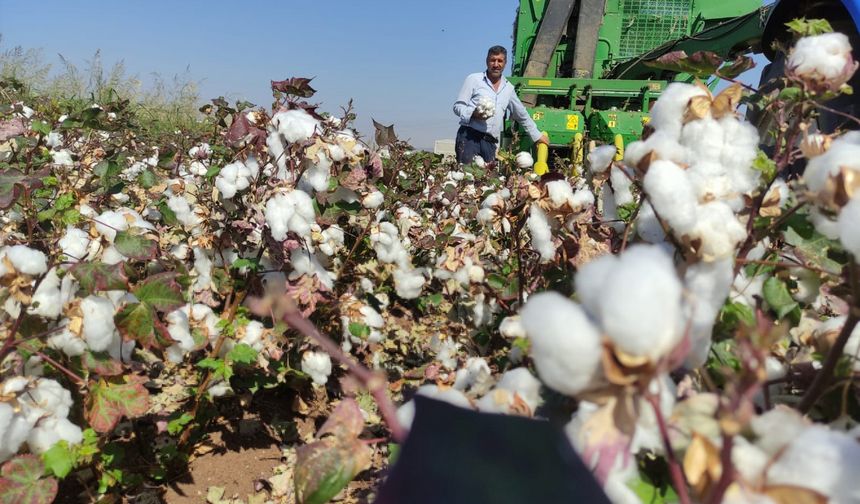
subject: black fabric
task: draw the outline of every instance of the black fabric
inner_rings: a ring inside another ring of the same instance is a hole
[[[490,162],[495,159],[496,149],[496,139],[490,135],[465,126],[461,126],[457,133],[455,145],[455,150],[458,162],[465,164],[471,163],[476,156],[481,156],[485,162]]]

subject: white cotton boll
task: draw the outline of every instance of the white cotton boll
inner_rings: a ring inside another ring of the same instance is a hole
[[[809,190],[816,193],[826,189],[829,178],[838,175],[840,169],[844,168],[854,171],[860,171],[860,140],[854,135],[845,135],[834,140],[829,150],[823,154],[812,159],[807,164],[803,178]]]
[[[515,404],[517,397],[527,405],[532,415],[540,403],[540,393],[541,383],[531,373],[527,368],[517,368],[505,372],[494,388],[480,399],[476,404],[479,410],[485,412],[510,413],[512,408]]]
[[[318,154],[319,161],[315,163],[309,163],[309,165],[300,178],[297,188],[309,194],[313,194],[314,191],[320,192],[324,192],[328,190],[331,173],[331,169],[332,161],[322,153]]]
[[[565,180],[555,180],[550,182],[546,183],[546,188],[550,199],[554,208],[559,208],[573,201],[573,190],[569,183]]]
[[[363,197],[361,203],[364,208],[373,209],[377,208],[383,204],[384,200],[384,195],[379,191],[374,190]]]
[[[186,305],[185,307],[172,311],[164,318],[168,324],[167,329],[168,333],[174,344],[167,348],[166,353],[167,358],[171,362],[177,363],[181,362],[185,354],[195,348],[195,343],[192,336],[187,311],[188,309]]]
[[[733,255],[736,247],[747,235],[747,230],[738,220],[731,208],[725,203],[718,201],[714,201],[698,207],[696,215],[697,219],[694,229],[689,233],[692,237],[699,238],[701,242],[700,255],[705,260],[719,260]]]
[[[28,313],[41,316],[50,319],[54,319],[58,317],[62,311],[63,307],[63,302],[60,287],[60,280],[56,273],[56,268],[52,268],[42,280],[32,298]]]
[[[636,224],[636,231],[638,236],[648,243],[657,244],[665,241],[665,233],[651,205],[648,201],[644,201],[637,215]]]
[[[302,371],[311,377],[315,385],[325,385],[332,372],[332,364],[330,356],[324,352],[310,351],[306,351],[302,356],[301,367]]]
[[[285,152],[286,147],[282,137],[279,132],[273,131],[268,134],[266,142],[272,162],[276,163],[278,170],[274,175],[279,179],[284,179],[287,175],[287,156]]]
[[[526,338],[525,328],[522,323],[521,317],[518,315],[513,315],[504,318],[499,325],[499,331],[502,336],[508,339]]]
[[[194,212],[188,201],[182,196],[177,196],[173,195],[168,198],[167,203],[168,207],[174,212],[177,219],[181,224],[187,228],[193,228],[199,225],[203,221]]]
[[[128,258],[120,253],[115,246],[111,245],[105,249],[102,253],[101,262],[108,265],[112,265],[120,263],[126,261]]]
[[[836,90],[850,79],[856,68],[852,55],[852,49],[848,38],[845,34],[833,32],[812,36],[803,37],[797,42],[791,52],[786,65],[788,72],[815,86],[830,90]]]
[[[598,330],[589,320],[580,306],[555,292],[543,292],[531,296],[521,311],[522,323],[531,342],[531,354],[541,380],[550,387],[566,395],[575,396],[593,384],[598,376],[603,348]]]
[[[315,253],[299,248],[291,251],[290,260],[293,271],[289,276],[290,281],[298,278],[302,275],[316,276],[322,285],[329,290],[333,289],[335,275],[324,268]]]
[[[643,185],[653,209],[673,230],[682,235],[691,231],[696,223],[696,211],[698,204],[693,186],[685,171],[678,165],[670,161],[659,160],[652,163],[644,178]]]
[[[731,457],[734,466],[746,482],[753,484],[759,482],[763,472],[771,458],[762,449],[750,442],[742,436],[734,436]]]
[[[38,419],[45,415],[63,418],[67,417],[73,404],[71,393],[56,381],[51,379],[39,378],[35,381],[35,386],[30,388],[19,400],[22,404],[27,415],[33,418]]]
[[[669,254],[661,247],[649,245],[634,245],[618,256],[614,267],[607,272],[605,265],[595,265],[601,258],[582,267],[581,272],[587,272],[591,267],[599,268],[606,279],[597,292],[579,291],[580,297],[589,309],[596,308],[595,315],[607,335],[619,350],[631,356],[647,357],[655,361],[668,354],[680,341],[683,334],[678,328],[681,312],[682,287]],[[595,294],[599,295],[597,300],[589,299]]]
[[[595,315],[599,313],[601,300],[601,290],[606,283],[612,271],[617,267],[618,261],[618,256],[607,254],[594,259],[587,263],[587,267],[581,267],[574,277],[574,287],[581,303],[587,312]]]
[[[322,231],[321,235],[322,241],[319,246],[319,251],[328,256],[334,256],[344,245],[344,232],[338,225],[333,225]]]
[[[47,271],[47,258],[43,252],[28,247],[24,245],[15,245],[4,249],[6,258],[10,261],[14,269],[19,273],[32,276],[40,275]]]
[[[41,420],[35,428],[29,433],[27,440],[28,447],[37,454],[41,454],[49,450],[53,445],[62,440],[66,441],[70,445],[75,445],[80,444],[83,440],[83,435],[80,428],[65,418],[50,417]]]
[[[853,255],[856,263],[860,263],[860,196],[855,196],[842,209],[837,220],[840,241],[845,249]]]
[[[832,503],[849,503],[860,502],[860,488],[856,481],[857,470],[860,466],[860,445],[857,440],[842,432],[832,431],[822,425],[813,425],[803,430],[787,447],[774,463],[767,470],[767,484],[784,484],[795,485],[799,483],[828,497]]]
[[[523,151],[518,153],[515,158],[515,162],[518,168],[522,169],[526,169],[531,168],[534,164],[534,160],[530,152]]]
[[[555,256],[555,246],[552,239],[552,231],[546,216],[537,204],[532,204],[530,208],[530,214],[527,223],[530,232],[532,248],[540,254],[541,262],[545,263],[551,261]]]
[[[292,231],[303,237],[308,237],[310,233],[310,226],[315,220],[315,213],[312,200],[308,194],[302,191],[295,190],[290,192],[276,194],[267,201],[265,211],[266,221],[270,228],[273,238],[277,241],[285,240],[288,232]]]
[[[725,148],[720,153],[719,161],[732,170],[749,169],[757,154],[759,143],[759,132],[753,124],[730,115],[720,118],[719,122],[723,128]],[[761,172],[752,170],[757,181]]]
[[[675,82],[668,85],[654,105],[651,111],[650,125],[657,131],[669,133],[677,138],[681,134],[682,122],[685,111],[691,99],[697,96],[708,96],[708,92],[700,87],[685,83]]]
[[[50,148],[55,148],[61,146],[63,141],[62,137],[59,133],[55,131],[51,131],[45,138],[46,144]]]
[[[486,384],[491,378],[491,371],[485,359],[476,357],[470,357],[466,362],[465,366],[457,371],[455,377],[454,388],[464,392],[474,387]]]
[[[467,409],[472,409],[471,403],[467,397],[460,391],[452,388],[441,389],[435,385],[424,385],[419,387],[415,394],[417,396],[421,396],[445,402],[452,405]],[[398,423],[407,430],[411,428],[415,413],[415,408],[414,401],[411,400],[399,407],[396,414]]]
[[[629,204],[635,201],[631,189],[632,181],[630,177],[625,173],[624,169],[618,166],[613,166],[610,170],[610,180],[612,184],[612,188],[614,192],[616,204],[620,206]]]
[[[423,270],[410,267],[406,268],[400,267],[393,272],[396,294],[403,299],[414,299],[420,296],[426,280],[423,273]]]
[[[593,174],[604,173],[611,165],[617,152],[617,148],[613,145],[602,145],[591,151],[588,156],[590,169]]]
[[[689,151],[689,158],[692,160],[701,160],[718,161],[724,147],[724,131],[721,123],[714,119],[707,117],[699,120],[692,121],[683,126],[680,139],[681,144],[686,146]]]
[[[82,259],[86,258],[90,240],[89,235],[83,230],[67,225],[65,235],[59,240],[58,244],[67,262],[77,262]]]
[[[118,231],[125,231],[128,227],[128,223],[122,213],[110,210],[107,210],[98,216],[95,220],[96,231],[112,243]]]
[[[461,345],[450,338],[448,338],[440,342],[436,351],[436,355],[435,359],[440,362],[443,368],[452,371],[457,368],[457,354]]]
[[[485,168],[486,164],[485,160],[480,156],[475,156],[472,162],[477,166],[480,168]]]
[[[24,415],[16,414],[11,404],[6,402],[0,402],[0,462],[4,462],[17,452],[22,444],[26,441],[35,421],[27,419]]]
[[[272,123],[289,143],[302,142],[309,140],[319,128],[319,121],[304,110],[300,109],[295,109],[276,113],[272,118]]]
[[[51,152],[52,160],[53,164],[64,166],[73,166],[74,164],[69,150],[63,148],[63,150]]]
[[[233,393],[233,390],[228,382],[224,381],[220,381],[212,384],[207,390],[208,395],[213,398],[225,396]]]
[[[784,447],[795,439],[809,426],[809,422],[795,410],[783,405],[777,405],[775,408],[751,420],[751,426],[753,433],[757,436],[756,445],[772,457],[781,451]]]
[[[82,335],[92,351],[98,352],[107,350],[117,337],[116,328],[114,322],[115,307],[111,301],[102,297],[91,295],[82,300],[80,305],[83,316],[83,324]]]
[[[384,327],[385,323],[383,318],[374,308],[369,305],[364,305],[359,308],[359,312],[363,315],[363,320],[366,325],[371,328],[380,328]]]
[[[188,171],[193,175],[200,176],[205,176],[208,172],[208,168],[203,162],[199,161],[194,161],[190,163]]]
[[[69,320],[64,318],[60,324],[60,329],[52,334],[47,341],[49,347],[63,352],[70,357],[81,356],[87,349],[87,345],[84,340],[71,332],[68,328]]]
[[[810,211],[809,215],[809,219],[815,228],[816,231],[828,238],[834,240],[840,239],[840,227],[837,220],[829,216],[817,208],[813,207]]]
[[[703,262],[696,263],[690,266],[685,273],[684,282],[686,293],[684,300],[684,310],[688,320],[685,326],[689,328],[690,343],[691,347],[686,362],[690,369],[697,368],[705,363],[711,346],[711,336],[714,323],[730,291],[734,278],[732,258],[728,258],[723,260],[709,263]]]
[[[593,207],[595,200],[594,194],[592,192],[588,187],[582,187],[575,192],[571,201],[571,205],[574,211],[581,211],[587,208]]]
[[[258,352],[263,350],[265,343],[264,336],[265,332],[265,328],[261,322],[257,321],[250,321],[244,328],[244,333],[238,341],[240,343],[246,344]]]

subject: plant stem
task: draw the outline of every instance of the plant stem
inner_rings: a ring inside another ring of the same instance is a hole
[[[709,504],[720,504],[726,491],[733,481],[735,476],[735,472],[731,457],[733,445],[733,436],[723,433],[722,438],[722,445],[720,457],[721,461],[721,476],[717,483],[708,500]]]
[[[805,414],[810,411],[822,394],[826,386],[832,379],[835,368],[844,351],[845,346],[859,319],[856,308],[852,308],[849,313],[848,318],[830,350],[822,367],[816,375],[812,383],[804,395],[797,407],[800,412]]]
[[[646,397],[653,409],[657,420],[667,457],[671,476],[674,488],[678,495],[680,504],[691,504],[686,481],[682,469],[675,456],[669,437],[668,428],[659,405],[659,399],[653,394],[647,392]]]

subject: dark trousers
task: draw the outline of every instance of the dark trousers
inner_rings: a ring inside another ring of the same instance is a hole
[[[455,149],[458,163],[467,164],[472,162],[476,156],[481,156],[485,162],[490,162],[495,159],[496,149],[496,143],[490,140],[492,136],[462,125],[458,130],[456,138]]]

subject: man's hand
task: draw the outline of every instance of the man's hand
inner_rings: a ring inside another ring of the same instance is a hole
[[[473,119],[484,121],[484,120],[488,119],[488,117],[481,113],[479,108],[476,108],[473,113],[471,117]]]
[[[538,143],[542,143],[548,145],[549,145],[549,139],[547,134],[546,133],[542,133],[541,137],[535,142]]]

